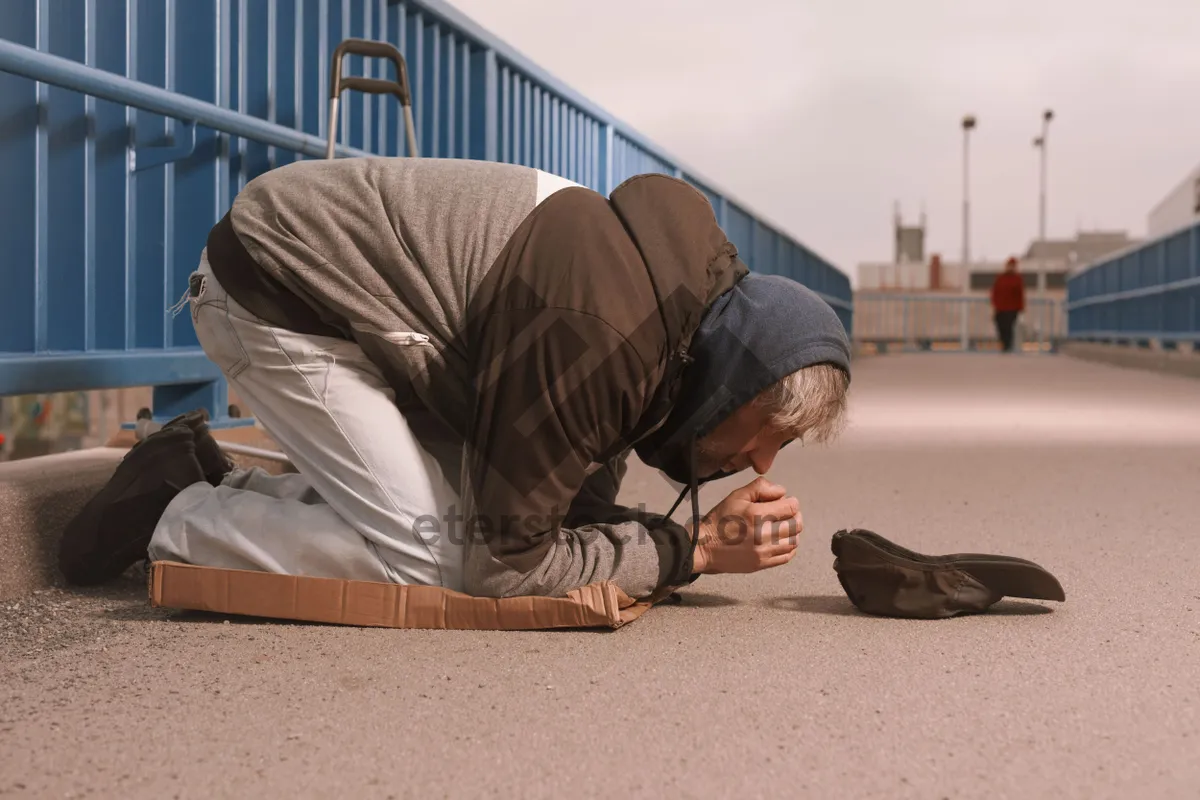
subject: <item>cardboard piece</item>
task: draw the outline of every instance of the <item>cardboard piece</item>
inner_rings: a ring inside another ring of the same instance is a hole
[[[151,606],[357,626],[423,629],[524,630],[562,628],[618,628],[638,618],[654,604],[653,600],[634,601],[610,581],[595,583],[572,591],[562,598],[539,597],[479,598],[441,588],[285,575],[252,571],[212,568],[167,561],[152,562],[148,579]]]

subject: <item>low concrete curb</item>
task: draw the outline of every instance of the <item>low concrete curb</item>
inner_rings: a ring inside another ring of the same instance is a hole
[[[104,485],[135,441],[133,431],[121,431],[103,447],[0,463],[0,601],[26,595],[33,591],[64,584],[57,566],[58,544],[65,526]],[[218,431],[214,434],[219,438],[272,450],[279,449],[261,429],[248,427]],[[242,468],[260,466],[275,475],[291,467],[277,462],[236,455],[233,460]]]
[[[1200,353],[1176,351],[1132,346],[1083,342],[1066,342],[1061,345],[1060,353],[1081,360],[1140,370],[1171,374],[1200,379]]]
[[[62,583],[56,566],[58,541],[65,526],[108,480],[125,453],[123,449],[106,447],[45,456],[0,464],[0,554],[0,601],[24,595],[34,590]]]

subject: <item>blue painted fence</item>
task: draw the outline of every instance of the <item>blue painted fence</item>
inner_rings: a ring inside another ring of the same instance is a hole
[[[1158,341],[1169,347],[1179,342],[1200,342],[1200,225],[1194,225],[1109,257],[1088,267],[1070,278],[1067,284],[1068,328],[1070,339],[1112,342],[1141,342]]]
[[[167,311],[182,294],[209,231],[248,180],[272,167],[324,153],[330,57],[341,39],[355,37],[390,41],[406,55],[421,156],[495,160],[539,167],[607,193],[625,178],[642,172],[663,172],[684,178],[703,191],[752,270],[789,275],[822,294],[851,329],[851,291],[847,276],[623,124],[550,76],[441,0],[4,0],[0,23],[0,267],[0,395],[154,385],[156,417],[204,404],[218,415],[224,410],[224,382],[199,349],[188,316]],[[347,93],[343,96],[338,155],[405,155],[402,112],[394,98]],[[384,63],[351,56],[345,73],[386,78]]]

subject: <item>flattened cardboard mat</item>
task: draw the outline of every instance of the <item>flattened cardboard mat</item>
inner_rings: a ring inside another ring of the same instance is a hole
[[[422,629],[497,630],[526,630],[564,628],[618,628],[636,619],[655,604],[652,599],[635,601],[611,582],[599,582],[576,589],[561,598],[537,597],[479,598],[441,588],[283,575],[261,572],[203,567],[168,561],[152,562],[149,575],[149,593],[151,606],[260,617],[359,626]]]

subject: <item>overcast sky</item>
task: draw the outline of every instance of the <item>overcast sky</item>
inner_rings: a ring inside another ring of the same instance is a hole
[[[1037,231],[1037,152],[1032,146],[1045,106],[1057,113],[1050,132],[1049,235],[1072,236],[1077,228],[1125,229],[1143,235],[1147,212],[1200,162],[1200,0],[643,0],[452,0],[453,4],[545,68],[734,194],[850,273],[859,261],[890,259],[892,202],[899,200],[912,220],[924,201],[929,221],[928,249],[957,260],[961,247],[962,115],[970,111],[980,119],[971,141],[972,256],[999,258],[1024,248]]]

